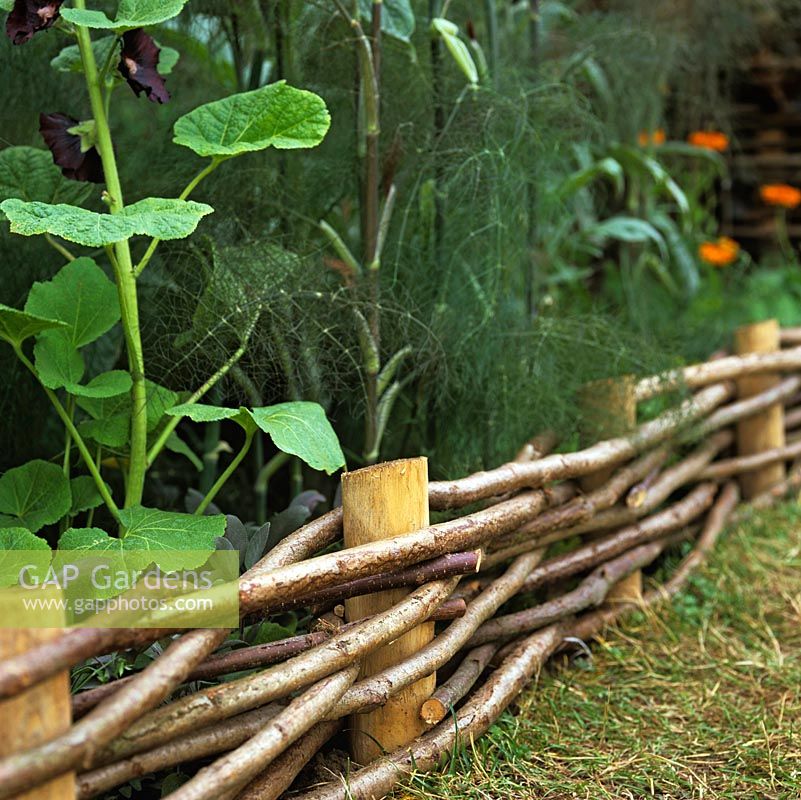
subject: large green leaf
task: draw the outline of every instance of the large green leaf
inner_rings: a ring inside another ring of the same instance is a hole
[[[76,396],[96,398],[113,398],[130,391],[132,384],[132,380],[128,372],[121,370],[114,370],[100,374],[84,385],[70,383],[64,384],[67,391]]]
[[[291,87],[282,80],[255,90],[237,94],[200,106],[177,120],[174,127],[174,142],[187,147],[202,156],[233,156],[270,147],[281,149],[313,148],[322,141],[330,125],[330,116],[323,100],[313,93]]]
[[[271,436],[274,443],[281,451],[295,455],[315,469],[326,471],[329,475],[345,465],[345,459],[336,435],[321,406],[314,402],[297,401],[284,403],[252,410],[253,419],[260,428]]]
[[[83,376],[85,367],[84,361],[80,353],[71,343],[68,336],[60,331],[46,331],[38,336],[34,351],[36,372],[44,386],[54,390],[69,385],[77,385]]]
[[[82,436],[87,437],[104,446],[114,449],[120,449],[126,444],[129,438],[131,421],[130,416],[131,402],[130,395],[126,393],[108,398],[77,397],[76,402],[79,408],[89,414],[92,419],[81,423],[78,428]]]
[[[129,440],[130,428],[130,416],[126,414],[118,414],[85,421],[78,425],[78,430],[83,439],[90,439],[99,444],[115,450],[123,448]]]
[[[87,391],[75,392],[77,405],[93,419],[79,424],[79,432],[98,443],[114,449],[122,448],[128,441],[131,423],[131,397],[126,388],[125,393],[108,396],[90,395]],[[157,428],[167,410],[176,404],[178,396],[175,392],[150,381],[146,381],[146,399],[147,429],[149,433]],[[99,377],[82,389],[90,389],[96,381],[100,380],[103,376]]]
[[[66,179],[55,164],[50,151],[24,146],[4,148],[0,153],[0,199],[16,198],[25,201],[38,201],[50,203],[67,203],[78,204],[84,200],[91,191],[91,184]]]
[[[194,403],[187,403],[170,408],[166,412],[169,416],[188,417],[193,421],[203,423],[210,423],[230,419],[236,422],[247,431],[255,430],[253,417],[250,411],[243,407],[237,409]]]
[[[81,475],[74,478],[70,479],[71,501],[70,515],[73,516],[81,512],[86,511],[100,506],[103,502],[102,498],[92,477],[88,475]]]
[[[659,231],[665,239],[671,259],[681,279],[686,296],[692,296],[697,292],[701,283],[701,277],[696,259],[689,249],[685,238],[672,218],[663,212],[652,211],[649,217],[650,221]]]
[[[61,50],[59,54],[50,61],[51,67],[60,72],[73,73],[83,73],[83,66],[78,45],[69,45]],[[114,34],[93,40],[92,47],[95,55],[95,59],[98,64],[105,64],[119,40]],[[158,72],[163,75],[167,75],[172,71],[180,56],[177,50],[169,47],[158,45],[160,49],[158,68]]]
[[[193,232],[204,215],[212,213],[213,209],[205,204],[175,199],[147,198],[125,208],[117,214],[98,213],[71,205],[21,201],[17,199],[10,199],[0,203],[0,208],[10,219],[12,232],[27,236],[48,233],[88,247],[102,247],[140,234],[161,239],[177,239],[184,238]]]
[[[410,0],[383,0],[382,7],[381,27],[382,33],[406,43],[410,43],[415,27],[415,18]],[[359,0],[359,13],[363,20],[370,21],[372,17],[373,0]]]
[[[143,569],[152,563],[167,571],[202,566],[208,554],[215,549],[215,538],[225,535],[226,519],[224,515],[205,516],[164,511],[137,506],[120,511],[120,519],[126,531],[122,545],[126,554],[126,563],[134,569]],[[200,557],[205,551],[206,557]]]
[[[160,24],[178,15],[188,0],[120,0],[116,15],[113,20],[101,11],[89,9],[61,8],[61,15],[64,19],[74,24],[96,29],[110,29],[121,31]]]
[[[58,551],[68,550],[72,551],[120,553],[122,549],[122,540],[110,536],[104,531],[98,528],[69,528],[60,537],[58,543]]]
[[[33,572],[41,579],[47,571],[51,558],[51,550],[46,541],[30,532],[27,528],[16,527],[0,528],[0,588],[6,588],[17,584],[21,570],[30,565],[34,567]],[[30,573],[31,569],[25,572]]]
[[[70,343],[75,347],[81,347],[95,340],[108,331],[120,318],[120,311],[117,288],[112,281],[108,279],[103,271],[91,258],[83,257],[68,263],[48,282],[34,282],[25,305],[25,311],[42,317],[60,320],[69,325]]]
[[[149,432],[153,431],[159,424],[168,410],[177,404],[178,395],[171,390],[157,384],[151,381],[146,381],[146,394],[147,428]]]
[[[19,467],[7,471],[0,478],[0,513],[12,517],[18,526],[26,528],[34,533],[46,525],[56,522],[69,512],[71,505],[71,494],[69,482],[60,467],[42,460],[33,460]]]
[[[168,409],[167,414],[174,416],[185,416],[190,418],[193,422],[209,423],[228,419],[232,419],[240,414],[241,410],[197,403],[186,403]]]
[[[48,319],[31,314],[0,304],[0,338],[6,341],[15,347],[19,347],[23,341],[44,331],[53,329],[66,328],[65,324],[58,320]]]
[[[123,558],[123,541],[98,528],[69,528],[59,538],[57,550],[54,554],[53,566],[57,571],[67,564],[80,564],[80,571],[75,582],[71,582],[68,588],[69,594],[74,597],[109,598],[121,594],[124,589],[116,586],[112,580],[106,586],[94,577],[99,566],[104,569],[96,575],[111,575],[124,568],[128,575],[127,566]]]

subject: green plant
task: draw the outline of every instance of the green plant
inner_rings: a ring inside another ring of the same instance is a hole
[[[179,58],[176,50],[160,48],[143,28],[163,24],[180,13],[187,0],[133,2],[122,0],[113,18],[76,0],[71,7],[52,2],[43,12],[36,0],[17,0],[10,12],[7,30],[16,45],[26,42],[37,31],[52,26],[75,40],[52,61],[55,71],[82,73],[91,111],[90,119],[79,121],[62,114],[41,115],[41,131],[53,155],[28,147],[11,147],[2,152],[4,198],[0,206],[14,233],[26,236],[40,235],[68,261],[51,280],[33,285],[23,310],[0,305],[0,334],[46,394],[67,432],[62,466],[38,460],[6,472],[0,479],[0,523],[26,539],[48,525],[60,523],[62,545],[69,548],[211,549],[225,530],[225,518],[202,514],[249,450],[256,434],[267,433],[278,449],[298,457],[314,468],[332,473],[345,464],[340,447],[321,406],[301,401],[251,409],[227,409],[198,403],[236,364],[245,352],[257,320],[253,316],[224,364],[192,392],[174,392],[147,379],[140,326],[138,283],[162,241],[189,237],[213,207],[187,199],[197,186],[223,163],[266,148],[293,150],[318,146],[329,128],[329,115],[322,98],[281,81],[200,106],[176,121],[173,141],[207,160],[206,164],[175,198],[145,198],[126,205],[119,173],[109,119],[114,91],[127,81],[135,93],[160,104],[170,99],[163,78]],[[147,472],[165,448],[194,456],[175,430],[184,417],[207,422],[231,419],[243,428],[246,442],[191,515],[142,507]],[[86,379],[85,350],[108,334],[120,322],[128,360],[128,370],[111,369]],[[119,540],[91,526],[92,512],[103,504],[119,526]],[[122,473],[124,492],[118,499],[102,475],[110,455]],[[104,183],[102,212],[76,204],[91,197],[91,188],[67,179]],[[72,448],[78,450],[85,474],[74,474]],[[86,528],[71,528],[76,516],[89,512]],[[111,273],[97,261],[105,254]]]

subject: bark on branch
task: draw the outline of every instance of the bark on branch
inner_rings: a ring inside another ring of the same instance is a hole
[[[332,712],[332,717],[365,712],[382,705],[393,695],[405,687],[430,674],[446,663],[464,646],[478,626],[492,616],[500,606],[519,591],[526,578],[542,557],[542,550],[519,557],[505,573],[494,581],[474,600],[470,603],[464,616],[451,624],[447,629],[419,651],[416,655],[360,681],[348,690]]]
[[[342,723],[338,720],[319,722],[291,747],[275,760],[266,771],[256,778],[240,793],[236,796],[236,800],[277,800],[292,784],[294,780],[322,746],[341,729]]]
[[[365,654],[380,647],[424,621],[448,598],[458,580],[454,578],[432,583],[418,589],[388,610],[333,636],[329,640],[309,651],[259,673],[206,689],[173,702],[152,712],[136,722],[97,756],[93,765],[108,763],[163,744],[202,726],[211,724],[284,697],[346,667]]]
[[[266,723],[283,710],[284,706],[272,704],[189,734],[179,740],[104,767],[80,775],[77,780],[78,800],[86,800],[133,779],[186,762],[203,758],[233,749],[246,741],[264,727]]]
[[[534,607],[492,619],[480,626],[466,644],[470,647],[477,647],[484,644],[514,638],[580,612],[587,608],[601,605],[612,587],[619,581],[635,571],[652,563],[670,543],[671,539],[661,539],[634,548],[596,568],[572,591]]]
[[[527,542],[531,548],[543,535],[591,519],[601,511],[613,505],[631,485],[647,475],[666,461],[670,453],[670,446],[663,446],[642,456],[630,464],[616,471],[609,481],[601,487],[586,494],[578,496],[567,503],[547,510],[509,536],[502,537],[494,543],[482,563],[482,567],[487,568],[498,563],[504,550],[519,543]]]
[[[722,431],[712,436],[695,450],[667,469],[647,487],[638,505],[634,507],[615,507],[604,510],[582,523],[563,530],[560,538],[631,524],[662,504],[673,492],[697,478],[699,474],[714,458],[721,450],[730,445],[733,440],[733,434],[729,431]]]
[[[732,395],[733,387],[727,383],[706,388],[674,409],[653,420],[640,425],[632,434],[598,443],[581,451],[565,454],[554,454],[530,463],[509,463],[495,469],[450,482],[432,482],[429,487],[429,498],[432,509],[455,508],[496,495],[529,487],[538,486],[550,481],[572,478],[617,465],[662,442],[700,418],[708,414]]]
[[[706,467],[698,476],[700,480],[721,480],[728,477],[753,470],[781,461],[789,460],[801,457],[801,441],[789,445],[749,456],[743,456],[717,461]]]
[[[729,356],[643,379],[636,385],[636,400],[641,401],[663,393],[684,387],[695,388],[748,375],[779,372],[793,372],[801,370],[801,347],[770,353],[757,353],[740,356]]]
[[[61,736],[26,752],[11,756],[0,761],[0,798],[12,797],[23,790],[27,790],[76,767],[88,766],[97,750],[125,730],[136,720],[167,697],[173,689],[184,681],[189,672],[226,638],[227,630],[195,630],[176,641],[129,684],[114,696],[105,701]]]
[[[286,709],[273,718],[256,734],[246,742],[202,769],[191,779],[170,795],[175,800],[216,800],[223,795],[230,796],[245,786],[268,766],[284,751],[324,717],[358,675],[359,663],[355,662],[345,669],[316,683],[289,704]]]
[[[653,540],[688,524],[706,510],[712,503],[717,491],[716,485],[712,482],[701,484],[680,501],[651,517],[562,555],[549,559],[533,570],[521,588],[521,592],[528,592],[577,574],[593,567],[624,552],[628,549]]]
[[[467,653],[457,669],[450,678],[439,686],[432,695],[423,705],[420,712],[421,717],[428,725],[434,725],[442,720],[470,690],[477,681],[499,648],[498,643],[492,642],[473,649]]]
[[[262,609],[319,591],[338,584],[388,569],[397,569],[448,553],[471,549],[482,545],[530,520],[552,503],[564,502],[573,490],[567,486],[558,486],[551,490],[541,490],[526,492],[509,500],[465,516],[417,531],[328,554],[258,574],[240,582],[240,600],[242,613]]]
[[[428,772],[451,756],[458,746],[472,741],[482,735],[500,715],[540,668],[562,640],[562,627],[555,625],[526,638],[515,648],[488,680],[465,704],[457,714],[455,722],[448,717],[429,733],[416,740],[410,747],[402,748],[335,783],[295,796],[295,800],[371,800],[383,797],[403,778],[415,771]]]

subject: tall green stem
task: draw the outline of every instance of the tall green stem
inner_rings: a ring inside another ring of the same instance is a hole
[[[147,461],[147,429],[144,361],[140,330],[137,293],[129,242],[124,240],[114,244],[115,260],[115,274],[132,383],[131,395],[132,405],[130,458],[125,503],[125,507],[138,504],[142,499]],[[101,83],[88,29],[76,25],[76,34],[84,71],[96,133],[96,145],[102,162],[111,214],[120,213],[125,207],[108,120],[104,103]],[[75,0],[75,8],[85,9],[85,0]]]
[[[225,470],[219,477],[197,508],[194,513],[200,515],[204,513],[206,509],[234,472],[245,457],[249,451],[254,437],[255,431],[248,431],[242,448]]]

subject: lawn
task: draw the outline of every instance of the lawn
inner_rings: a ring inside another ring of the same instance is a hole
[[[738,798],[797,798],[801,785],[801,510],[793,504],[747,518],[727,531],[706,568],[693,577],[688,588],[670,605],[630,616],[591,647],[592,657],[582,654],[568,662],[550,666],[486,737],[470,746],[454,760],[445,776],[421,776],[396,797],[461,798]]]

